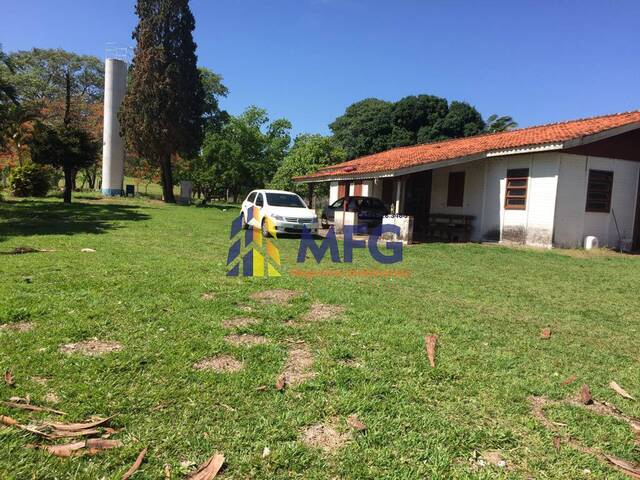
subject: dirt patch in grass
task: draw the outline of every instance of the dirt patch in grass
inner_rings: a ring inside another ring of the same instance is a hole
[[[243,367],[243,363],[240,361],[228,355],[223,355],[219,356],[213,357],[203,359],[193,365],[194,369],[203,371],[212,370],[221,373],[232,373],[240,371]]]
[[[206,292],[201,295],[201,299],[205,301],[209,301],[214,299],[216,298],[216,294],[212,292]]]
[[[300,439],[306,446],[313,448],[318,448],[327,453],[332,453],[343,447],[351,438],[348,433],[339,433],[333,426],[326,424],[318,424],[306,428],[301,434]]]
[[[257,319],[248,317],[236,317],[231,319],[225,320],[221,322],[222,327],[230,329],[233,328],[245,327],[253,325],[259,322]]]
[[[345,309],[343,306],[337,305],[326,304],[315,302],[311,307],[311,309],[304,315],[303,320],[309,322],[324,321],[340,315],[344,313]]]
[[[251,346],[268,343],[269,341],[267,338],[262,336],[249,334],[235,334],[233,335],[229,335],[224,337],[226,342],[238,346]]]
[[[300,293],[292,290],[282,289],[275,289],[273,290],[266,290],[261,292],[257,292],[251,295],[250,298],[255,301],[265,305],[282,304],[286,304],[293,299],[299,296]]]
[[[279,379],[284,385],[291,386],[296,386],[315,376],[315,372],[311,370],[314,360],[313,355],[303,343],[290,349],[285,367],[279,378]]]
[[[0,331],[28,332],[34,328],[34,323],[26,321],[22,321],[20,322],[16,322],[4,324],[0,324]]]
[[[61,400],[59,396],[54,392],[48,392],[45,396],[44,398],[45,402],[49,403],[50,404],[57,404],[61,402]]]
[[[75,343],[66,344],[60,347],[60,352],[68,354],[74,354],[76,353],[88,356],[100,356],[109,353],[118,352],[122,350],[122,346],[120,343],[107,341],[103,341],[96,339],[91,339]]]

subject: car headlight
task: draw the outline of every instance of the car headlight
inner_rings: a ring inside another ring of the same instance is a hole
[[[272,215],[272,218],[276,220],[283,221],[285,220],[283,216],[279,215]]]

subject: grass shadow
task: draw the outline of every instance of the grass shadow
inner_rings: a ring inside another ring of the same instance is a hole
[[[77,203],[67,204],[33,200],[23,201],[4,201],[0,206],[0,242],[5,241],[12,237],[39,235],[101,234],[119,227],[116,222],[131,221],[142,221],[150,219],[149,215],[140,212],[140,207],[116,204],[95,204]]]

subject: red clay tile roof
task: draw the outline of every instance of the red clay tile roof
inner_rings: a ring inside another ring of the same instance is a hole
[[[396,148],[386,151],[362,157],[343,163],[323,168],[312,174],[305,176],[295,177],[294,181],[321,180],[329,180],[333,177],[358,176],[366,174],[387,172],[424,164],[434,163],[464,157],[509,149],[523,148],[563,142],[633,123],[640,122],[640,111],[634,111],[532,127],[492,134],[487,134],[420,145]]]

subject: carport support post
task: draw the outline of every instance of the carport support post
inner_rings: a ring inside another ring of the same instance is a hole
[[[314,184],[312,183],[308,183],[308,204],[309,208],[313,208],[313,200]]]

